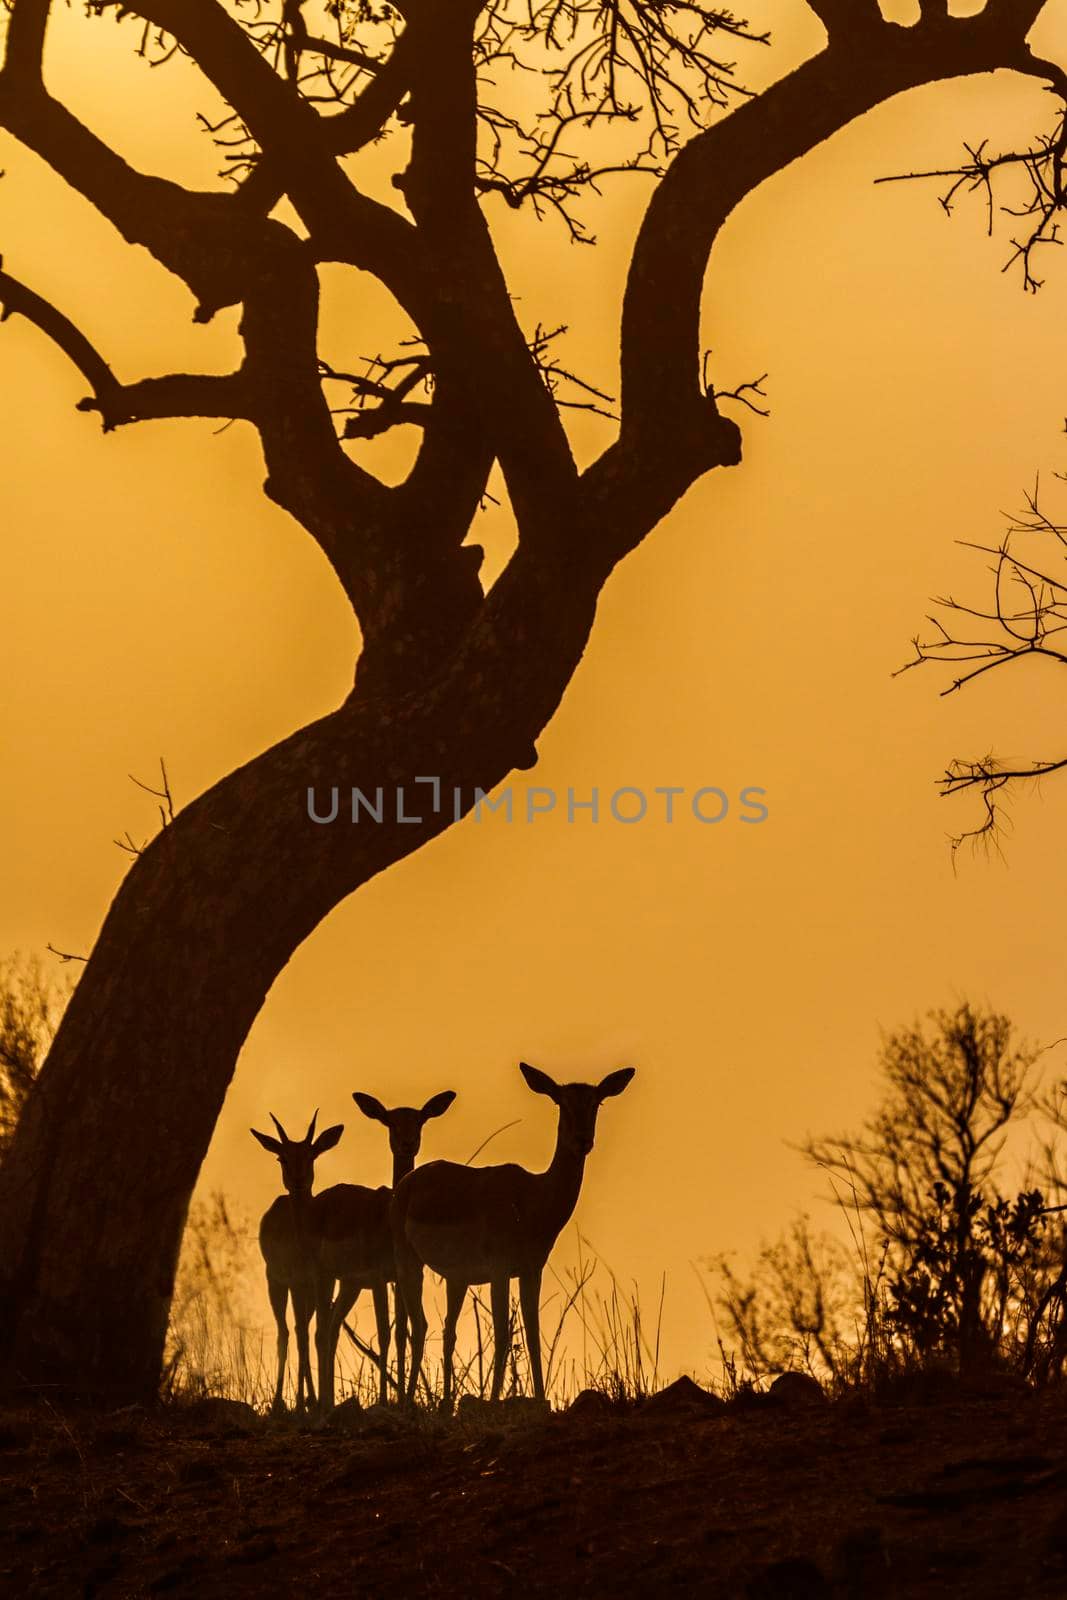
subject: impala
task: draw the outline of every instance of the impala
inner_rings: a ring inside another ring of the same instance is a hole
[[[372,1291],[378,1332],[379,1404],[387,1399],[387,1364],[390,1328],[387,1284],[395,1280],[394,1252],[389,1213],[392,1189],[339,1184],[316,1195],[312,1204],[312,1219],[317,1251],[317,1314],[316,1331],[320,1408],[328,1411],[333,1405],[336,1348],[342,1324],[364,1288]],[[382,1122],[389,1129],[393,1166],[393,1188],[413,1169],[426,1121],[444,1113],[456,1097],[450,1089],[432,1096],[421,1108],[401,1107],[390,1110],[372,1095],[353,1091],[353,1100],[365,1116]],[[402,1311],[397,1303],[397,1351],[402,1347]],[[335,1280],[340,1280],[336,1299],[332,1299]]]
[[[296,1410],[315,1406],[309,1351],[309,1323],[316,1304],[318,1280],[312,1193],[316,1157],[337,1144],[343,1132],[343,1125],[330,1126],[315,1137],[316,1110],[303,1141],[290,1140],[278,1119],[271,1114],[279,1138],[250,1129],[261,1145],[279,1159],[286,1194],[277,1198],[262,1216],[258,1237],[266,1269],[268,1292],[277,1328],[277,1377],[272,1411],[284,1411],[283,1390],[288,1348],[287,1301],[292,1297],[298,1352]]]
[[[547,1073],[521,1062],[519,1067],[532,1091],[550,1097],[559,1108],[556,1147],[549,1169],[539,1174],[513,1164],[475,1168],[444,1161],[431,1162],[398,1184],[390,1210],[396,1253],[398,1305],[398,1379],[404,1384],[400,1305],[401,1300],[412,1328],[411,1371],[406,1393],[413,1400],[422,1358],[427,1323],[422,1304],[423,1269],[428,1266],[446,1280],[446,1312],[444,1327],[444,1406],[451,1406],[456,1324],[468,1286],[489,1283],[494,1334],[493,1401],[500,1397],[507,1349],[509,1282],[517,1278],[535,1397],[544,1399],[539,1323],[539,1298],[543,1270],[555,1241],[574,1210],[580,1191],[586,1158],[593,1147],[597,1115],[603,1099],[620,1094],[635,1074],[631,1067],[612,1072],[597,1084],[557,1084]]]

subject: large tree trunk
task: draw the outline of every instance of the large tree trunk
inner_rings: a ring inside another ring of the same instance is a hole
[[[532,739],[547,722],[582,652],[594,612],[590,591],[564,601],[520,571],[493,601],[446,679],[424,694],[390,702],[354,694],[342,708],[286,740],[228,777],[180,813],[135,863],[117,894],[0,1173],[0,1348],[6,1380],[123,1397],[152,1395],[157,1387],[177,1259],[188,1203],[244,1039],[278,972],[323,917],[355,888],[447,827],[453,819],[452,792],[460,787],[464,812],[514,767],[532,764]],[[386,821],[349,821],[351,785],[370,793],[386,787]],[[308,787],[317,788],[320,808],[334,785],[340,789],[340,815],[327,827],[309,819]],[[388,820],[392,794],[406,784],[406,812],[425,815],[422,826]],[[434,817],[420,776],[441,777],[446,803]]]

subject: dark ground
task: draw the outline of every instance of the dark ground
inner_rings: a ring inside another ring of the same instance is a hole
[[[504,1408],[445,1423],[370,1411],[325,1430],[261,1421],[229,1401],[147,1413],[23,1410],[0,1412],[0,1592],[21,1596],[376,1596],[689,1595],[788,1600],[796,1598],[1067,1596],[1067,1394],[998,1392],[978,1397],[955,1390],[919,1402],[874,1405],[864,1400],[728,1407],[691,1391],[623,1410],[595,1405],[546,1418]]]

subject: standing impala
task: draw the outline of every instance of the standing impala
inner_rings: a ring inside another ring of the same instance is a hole
[[[427,1265],[446,1280],[446,1314],[444,1328],[444,1406],[451,1405],[456,1324],[468,1286],[489,1283],[494,1334],[493,1401],[500,1397],[506,1359],[509,1282],[517,1277],[535,1397],[544,1399],[539,1323],[539,1302],[542,1274],[553,1244],[574,1210],[581,1187],[586,1157],[592,1149],[600,1102],[623,1091],[635,1073],[631,1067],[612,1072],[597,1085],[559,1084],[538,1068],[519,1063],[529,1088],[554,1100],[559,1111],[556,1147],[549,1169],[539,1174],[513,1164],[475,1168],[444,1161],[432,1162],[405,1178],[397,1187],[391,1210],[397,1265],[397,1288],[412,1327],[411,1371],[406,1398],[414,1398],[427,1326],[422,1304],[423,1269]],[[398,1310],[398,1378],[404,1382],[400,1316]]]
[[[320,1408],[332,1409],[336,1350],[342,1323],[364,1288],[372,1291],[378,1332],[379,1403],[386,1403],[390,1326],[387,1285],[395,1280],[394,1250],[389,1215],[392,1189],[339,1184],[316,1195],[312,1204],[312,1219],[317,1248],[318,1288],[316,1330]],[[388,1127],[393,1164],[393,1188],[413,1169],[426,1121],[444,1113],[456,1098],[451,1089],[432,1096],[421,1108],[401,1107],[388,1110],[372,1095],[356,1092],[351,1096],[362,1113]],[[397,1301],[397,1351],[402,1347],[402,1311]],[[335,1280],[340,1280],[336,1298],[332,1300]]]
[[[266,1267],[268,1293],[277,1328],[278,1371],[272,1411],[284,1410],[283,1391],[288,1347],[287,1300],[292,1296],[298,1353],[297,1411],[316,1405],[309,1355],[309,1323],[316,1304],[318,1280],[312,1195],[315,1159],[337,1144],[343,1132],[343,1125],[330,1126],[315,1137],[316,1110],[303,1141],[290,1140],[277,1118],[271,1113],[279,1138],[250,1129],[261,1145],[278,1158],[287,1194],[276,1199],[262,1217],[258,1238]]]

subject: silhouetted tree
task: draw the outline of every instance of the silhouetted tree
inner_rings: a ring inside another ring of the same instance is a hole
[[[151,1391],[157,1378],[187,1202],[244,1038],[277,973],[324,916],[354,889],[440,832],[516,767],[526,769],[584,650],[606,578],[704,473],[740,461],[741,435],[703,373],[698,313],[708,254],[727,216],[762,182],[874,107],[915,86],[1008,68],[1063,92],[1059,69],[1033,56],[1025,41],[1043,0],[989,0],[978,16],[950,17],[944,0],[923,0],[914,26],[887,23],[874,0],[808,0],[828,33],[826,48],[762,93],[744,92],[723,52],[765,41],[727,11],[690,0],[334,0],[330,5],[210,0],[90,0],[87,11],[128,19],[145,56],[189,58],[230,109],[220,129],[235,184],[207,193],[138,171],[50,94],[41,73],[50,0],[12,0],[0,86],[0,123],[188,289],[196,322],[238,303],[243,359],[230,374],[174,373],[123,381],[67,313],[13,277],[0,274],[3,308],[28,318],[77,365],[106,431],[157,417],[237,418],[257,430],[266,466],[265,492],[317,541],[358,617],[363,645],[346,702],[229,775],[184,809],[135,860],[110,910],[0,1176],[0,1345],[20,1378]],[[580,472],[562,420],[568,401],[606,408],[593,386],[575,384],[539,329],[521,327],[488,227],[496,203],[555,213],[582,238],[581,197],[620,168],[655,173],[631,259],[620,314],[620,393],[614,442]],[[373,275],[411,319],[418,340],[360,375],[324,369],[317,350],[318,266],[329,261]],[[441,779],[440,802],[421,823],[318,827],[307,818],[307,790],[407,788],[408,810],[426,775]],[[518,527],[517,550],[487,593],[467,534],[496,462]],[[421,448],[406,480],[389,488],[352,457],[349,446],[402,423],[421,429]],[[395,130],[396,210],[359,187],[352,158]],[[346,382],[353,400],[339,429],[326,394]],[[527,113],[536,83],[541,113]]]

